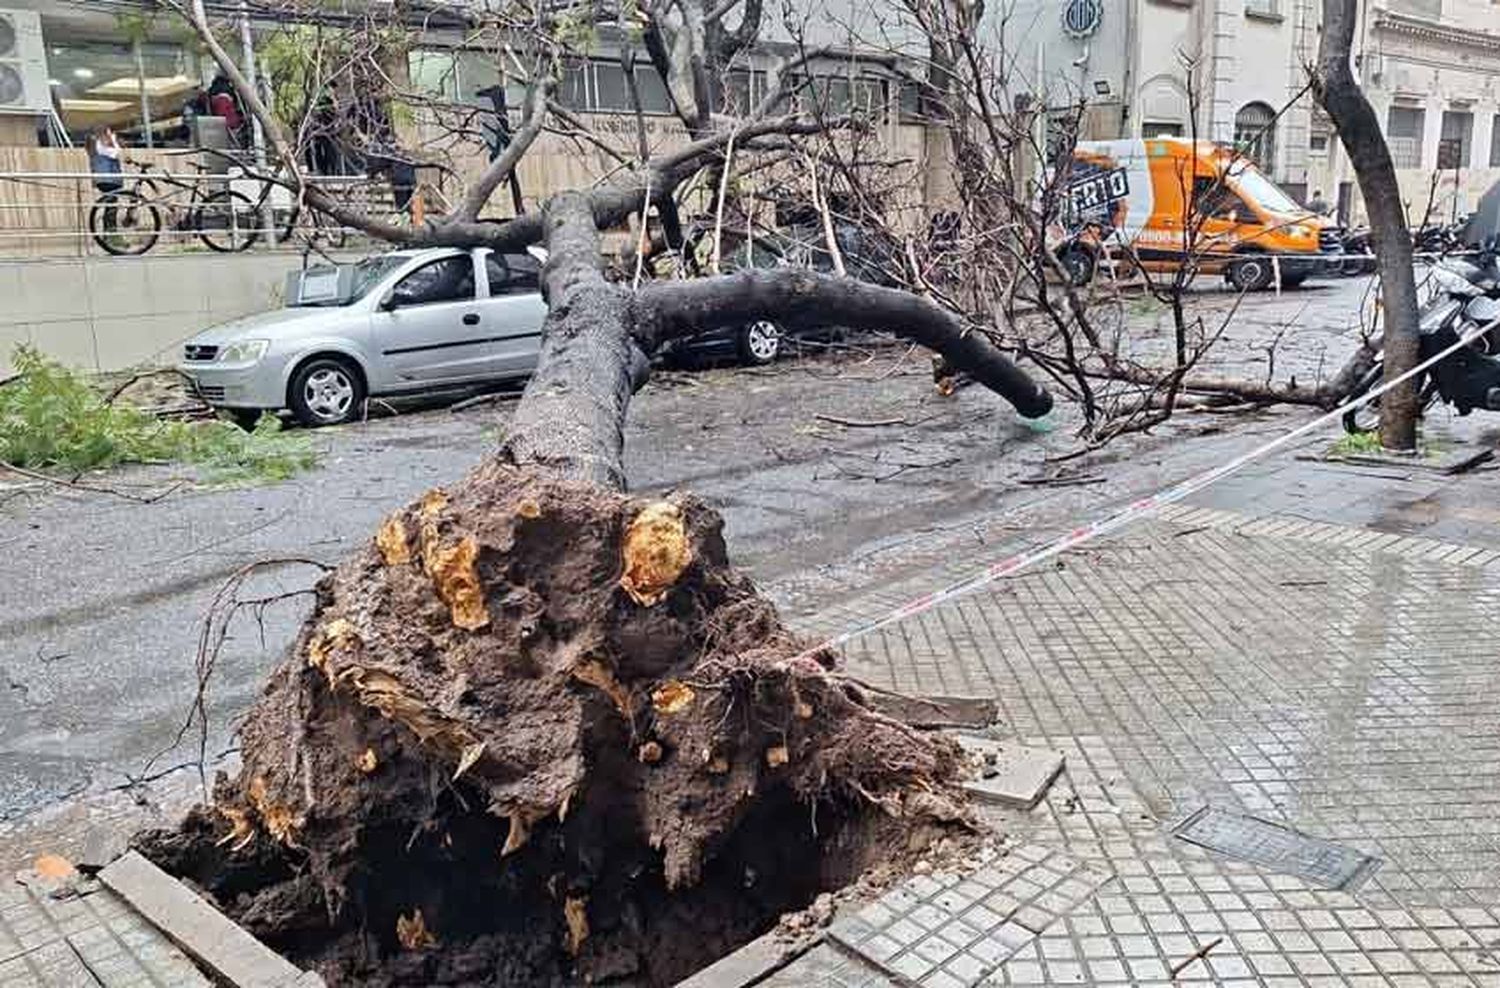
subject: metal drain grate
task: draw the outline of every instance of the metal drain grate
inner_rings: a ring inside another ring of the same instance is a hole
[[[1283,825],[1262,819],[1203,807],[1176,827],[1173,832],[1178,838],[1218,853],[1282,873],[1302,878],[1311,883],[1328,889],[1353,890],[1379,868],[1380,860],[1348,847],[1307,835]]]

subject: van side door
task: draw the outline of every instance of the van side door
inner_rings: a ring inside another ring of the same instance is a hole
[[[1258,224],[1258,215],[1230,186],[1214,176],[1199,176],[1194,179],[1194,207],[1198,224],[1196,239],[1192,246],[1194,252],[1221,255],[1235,253],[1241,240],[1246,239],[1244,227]]]

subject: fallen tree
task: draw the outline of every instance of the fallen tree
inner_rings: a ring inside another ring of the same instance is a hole
[[[484,197],[503,185],[520,155],[501,156],[453,218],[398,232],[330,202],[348,224],[404,244],[546,245],[542,287],[548,307],[540,359],[501,444],[468,478],[391,514],[362,550],[319,583],[314,610],[241,729],[242,767],[177,829],[141,835],[137,845],[159,864],[194,881],[251,930],[337,985],[671,983],[878,860],[918,852],[933,833],[966,823],[957,746],[878,713],[865,688],[838,676],[832,657],[785,629],[772,606],[729,563],[718,515],[687,493],[646,501],[625,493],[623,429],[631,397],[647,377],[650,353],[670,339],[767,317],[792,326],[837,310],[844,325],[892,331],[931,348],[1032,417],[1047,412],[1052,400],[982,335],[969,333],[951,313],[913,294],[800,270],[756,271],[634,288],[605,278],[598,234],[650,200],[668,204],[680,183],[714,163],[731,138],[744,151],[765,135],[787,140],[818,125],[793,115],[741,121],[719,128],[601,188],[557,194],[530,213],[499,223],[476,222]],[[276,120],[219,46],[200,2],[184,12],[286,162],[298,156]],[[697,44],[680,43],[691,73],[710,71]],[[546,78],[537,78],[528,113],[545,113]],[[319,206],[319,194],[291,169],[298,193]]]

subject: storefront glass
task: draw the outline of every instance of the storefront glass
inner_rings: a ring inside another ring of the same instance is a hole
[[[74,143],[81,143],[94,128],[111,126],[124,144],[166,146],[187,144],[187,136],[182,117],[183,106],[198,90],[198,81],[181,46],[144,42],[138,49],[131,44],[90,41],[48,41],[48,67],[54,107]]]

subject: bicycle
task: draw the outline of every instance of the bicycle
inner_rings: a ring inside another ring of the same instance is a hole
[[[271,217],[273,226],[278,230],[278,241],[287,242],[297,235],[309,245],[325,244],[333,249],[342,249],[348,242],[348,231],[341,223],[319,210],[291,198],[291,192],[286,186],[272,179],[260,179],[261,189],[256,199],[254,208],[257,214]],[[256,229],[249,232],[246,248],[258,240],[261,231]],[[283,215],[285,222],[278,222]]]
[[[203,194],[202,183],[186,183],[157,170],[154,164],[131,162],[137,171],[130,186],[104,192],[93,202],[88,219],[89,232],[102,249],[115,256],[137,256],[145,253],[157,244],[163,225],[163,207],[172,218],[172,229],[195,232],[204,245],[217,252],[228,253],[246,250],[258,236],[259,209],[245,195],[229,187]],[[159,182],[173,190],[163,197]],[[207,171],[201,164],[189,163],[201,173]],[[179,201],[186,192],[186,202]]]

